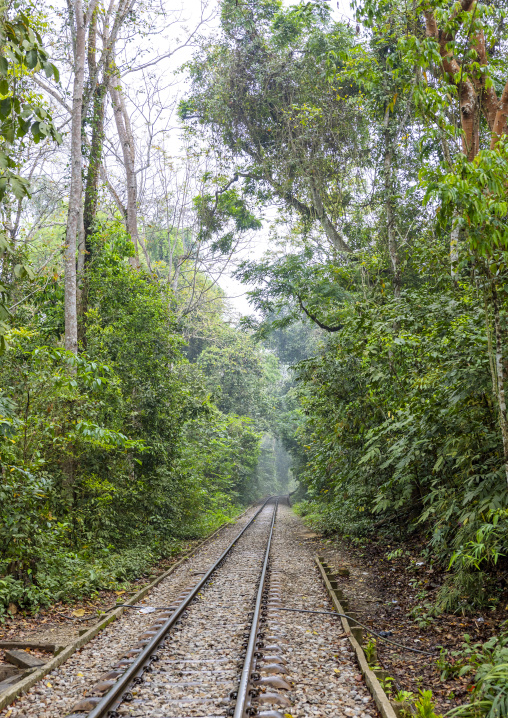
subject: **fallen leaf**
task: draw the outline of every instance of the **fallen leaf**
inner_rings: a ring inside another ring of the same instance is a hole
[[[85,610],[83,609],[78,609],[72,612],[72,616],[77,617],[81,617],[85,615]]]
[[[115,591],[115,594],[119,596],[125,593],[125,590],[121,590],[123,591]]]

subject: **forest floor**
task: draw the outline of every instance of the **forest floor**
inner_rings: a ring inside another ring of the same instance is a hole
[[[19,610],[12,616],[3,616],[4,622],[0,624],[0,665],[4,659],[4,652],[1,648],[1,642],[6,641],[28,642],[66,646],[75,640],[80,634],[93,626],[101,617],[104,612],[119,605],[169,569],[175,563],[194,548],[202,539],[184,543],[180,552],[165,560],[160,560],[143,575],[127,584],[124,591],[99,591],[95,595],[74,600],[60,601],[48,607],[41,608],[35,613]],[[48,654],[37,650],[25,649],[28,653],[44,660],[50,660]]]
[[[354,546],[338,539],[325,540],[309,533],[319,554],[334,568],[349,568],[350,576],[336,576],[341,589],[349,600],[349,608],[358,612],[358,620],[375,630],[391,632],[390,640],[425,651],[435,651],[436,658],[404,650],[377,639],[378,664],[394,679],[394,689],[409,691],[417,696],[419,690],[429,689],[433,692],[437,713],[444,713],[467,700],[471,677],[456,675],[441,681],[440,646],[447,651],[447,660],[459,666],[460,656],[453,653],[462,651],[465,634],[469,635],[472,643],[482,643],[500,632],[501,624],[508,619],[508,596],[504,596],[496,609],[481,610],[469,616],[446,614],[435,617],[428,615],[429,607],[444,580],[444,573],[428,565],[419,557],[422,547],[415,544],[405,544],[403,557],[387,559],[386,554],[397,547],[375,542],[364,546]],[[418,616],[415,620],[410,614],[416,607]]]

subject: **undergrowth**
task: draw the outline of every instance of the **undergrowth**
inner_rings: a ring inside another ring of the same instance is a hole
[[[117,551],[112,545],[106,548],[84,547],[80,552],[49,551],[39,559],[36,578],[18,579],[8,573],[8,566],[0,564],[0,622],[4,621],[11,603],[20,609],[35,612],[41,607],[47,607],[58,601],[69,601],[97,595],[100,590],[125,590],[133,580],[147,573],[150,567],[161,560],[169,558],[182,551],[186,540],[202,538],[238,515],[239,508],[229,507],[229,510],[205,513],[178,537]]]

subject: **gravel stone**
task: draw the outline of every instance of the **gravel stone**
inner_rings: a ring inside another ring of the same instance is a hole
[[[273,507],[268,504],[219,569],[188,608],[187,613],[166,638],[165,645],[158,650],[159,659],[141,684],[132,687],[133,700],[122,704],[117,711],[124,717],[163,718],[223,718],[235,703],[228,695],[238,687],[250,625],[249,613],[253,610]],[[259,689],[266,694],[278,693],[290,702],[283,706],[263,702],[262,710],[276,709],[295,718],[312,715],[318,718],[375,718],[376,710],[364,683],[360,679],[353,652],[338,620],[332,617],[279,610],[279,607],[324,610],[332,608],[311,554],[301,537],[302,521],[285,505],[280,503],[273,536],[268,586],[270,600],[261,629],[268,639],[261,651],[276,664],[280,655],[284,661],[291,689],[287,691],[264,685]],[[0,712],[1,718],[60,718],[71,712],[74,705],[88,696],[94,696],[93,686],[123,658],[158,619],[158,613],[141,614],[138,610],[128,610],[120,619],[114,622],[11,706]],[[144,606],[169,606],[196,583],[257,510],[253,508],[233,526],[229,526],[150,592],[143,602]],[[254,669],[264,677],[268,676],[263,667],[268,663],[260,660]]]

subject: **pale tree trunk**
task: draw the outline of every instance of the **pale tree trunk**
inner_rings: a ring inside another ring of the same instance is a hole
[[[120,83],[120,78],[112,76],[109,86],[109,91],[112,102],[117,131],[122,149],[127,185],[127,199],[126,228],[135,248],[135,257],[131,259],[131,263],[134,267],[139,268],[139,238],[137,220],[137,181],[135,169],[135,152],[134,141]]]
[[[397,246],[395,231],[395,223],[393,207],[393,191],[392,172],[393,150],[393,141],[390,133],[389,122],[389,109],[387,106],[384,119],[385,150],[384,157],[384,181],[385,207],[387,227],[388,249],[392,270],[394,285],[394,293],[396,297],[400,295],[400,276]]]
[[[500,427],[502,436],[505,473],[507,483],[508,485],[508,423],[506,409],[505,384],[505,371],[503,353],[503,331],[501,322],[499,302],[495,285],[494,280],[492,280],[492,300],[494,319],[495,349],[495,356],[496,380],[494,388],[497,394],[497,402],[498,406]]]
[[[77,288],[76,292],[77,300],[77,311],[80,315],[83,293],[83,279],[85,263],[85,233],[83,221],[84,210],[83,209],[83,205],[81,202],[78,223],[77,262]]]
[[[311,177],[309,183],[310,188],[313,200],[313,213],[320,223],[335,250],[340,253],[351,251],[342,234],[337,229],[327,215],[319,190],[313,177]]]
[[[86,20],[83,10],[82,0],[74,0],[70,7],[73,16],[69,19],[74,25],[73,29],[74,39],[74,75],[71,122],[71,174],[65,248],[64,255],[65,287],[65,348],[76,355],[78,350],[77,293],[76,270],[76,250],[77,236],[79,228],[82,199],[82,155],[81,134],[83,97],[85,70]]]
[[[455,284],[458,280],[458,270],[459,248],[460,227],[458,210],[456,210],[453,215],[451,236],[450,237],[450,266],[451,278]]]
[[[453,213],[452,224],[452,228],[450,238],[450,273],[452,281],[456,284],[458,280],[459,241],[460,237],[460,225],[459,220],[460,214],[457,208]],[[442,143],[443,153],[450,172],[453,172],[453,165],[449,145],[447,138],[442,137],[441,141]]]
[[[179,258],[176,259],[176,264],[175,271],[172,284],[172,290],[175,295],[177,294],[178,287],[178,283],[181,267],[184,261]]]

